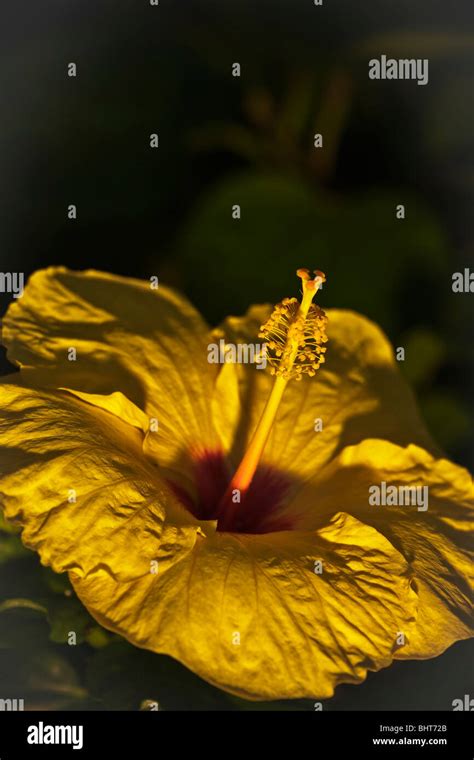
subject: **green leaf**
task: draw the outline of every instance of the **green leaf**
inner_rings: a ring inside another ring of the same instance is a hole
[[[0,603],[0,614],[6,611],[14,609],[24,609],[33,610],[47,615],[47,609],[42,605],[37,603],[29,599],[15,598],[13,599],[8,599]]]
[[[7,522],[4,516],[2,511],[0,509],[0,533],[3,532],[11,534],[18,533],[20,529],[16,526],[11,523]]]
[[[3,601],[0,605],[0,649],[14,649],[26,651],[33,649],[42,641],[46,641],[49,628],[47,620],[47,611],[43,605],[32,600],[15,598]]]
[[[85,633],[85,639],[88,644],[95,649],[101,649],[110,644],[113,639],[113,635],[108,632],[104,629],[97,625],[93,625],[95,626],[88,627]]]
[[[45,566],[41,566],[41,571],[43,579],[48,589],[57,594],[69,595],[73,594],[72,587],[67,573],[56,573],[50,568]]]
[[[85,709],[88,693],[82,686],[75,667],[63,656],[54,650],[51,646],[38,639],[31,648],[24,650],[0,651],[0,682],[5,693],[24,698],[25,702],[25,709],[31,710],[38,709]]]
[[[92,623],[92,619],[85,608],[76,597],[51,599],[48,606],[48,618],[51,626],[50,635],[50,640],[59,643],[68,643],[68,638],[70,633],[75,633],[77,645],[85,641],[86,628]]]
[[[21,540],[18,535],[0,532],[0,565],[4,564],[10,560],[23,557],[29,554],[29,552],[22,544]]]
[[[69,697],[80,698],[87,696],[87,691],[81,687],[75,670],[65,658],[49,650],[44,650],[41,654],[35,653],[31,659],[28,671],[24,671],[25,682],[28,689],[39,691],[46,691],[61,695],[65,695]]]
[[[10,598],[0,602],[0,646],[19,646],[24,637],[29,641],[29,634],[28,627],[32,625],[37,628],[37,620],[31,621],[31,613],[38,613],[42,615],[49,625],[49,639],[55,643],[68,644],[69,633],[75,633],[75,643],[80,644],[85,641],[88,629],[95,627],[95,623],[85,608],[76,596],[67,597],[63,596],[52,596],[37,600],[25,598]],[[1,620],[2,613],[11,613],[8,619]],[[19,636],[18,642],[15,643],[15,632],[18,628]],[[41,622],[40,628],[44,632],[45,628]],[[3,624],[3,644],[2,641],[2,622]],[[23,614],[13,614],[19,612]]]

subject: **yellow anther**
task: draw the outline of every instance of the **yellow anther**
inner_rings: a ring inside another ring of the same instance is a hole
[[[265,324],[261,326],[259,337],[264,339],[268,347],[267,359],[275,375],[290,379],[304,372],[312,377],[322,362],[325,349],[323,344],[327,342],[326,329],[327,319],[323,310],[312,302],[317,291],[326,278],[323,272],[316,270],[314,279],[310,278],[309,269],[298,269],[297,274],[302,281],[303,295],[301,304],[294,298],[285,298],[275,309]],[[299,367],[294,367],[296,360]]]

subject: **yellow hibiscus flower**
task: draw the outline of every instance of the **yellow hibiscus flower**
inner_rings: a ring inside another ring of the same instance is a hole
[[[344,310],[328,310],[326,354],[326,315],[312,302],[324,275],[300,270],[303,300],[285,299],[278,307],[252,306],[244,317],[227,319],[216,334],[184,298],[167,288],[94,271],[78,272],[54,267],[32,275],[22,298],[11,305],[3,322],[3,341],[21,372],[0,380],[1,505],[8,520],[21,524],[23,541],[57,572],[67,572],[80,599],[99,623],[141,647],[172,656],[214,685],[247,699],[330,697],[338,683],[363,681],[368,671],[388,666],[394,658],[431,658],[472,633],[471,566],[473,484],[469,472],[443,458],[426,433],[410,393],[398,373],[391,346],[378,327],[360,315]],[[208,363],[208,346],[222,335],[227,344],[256,343],[258,336],[266,342],[271,373],[248,363]],[[429,489],[428,507],[371,504],[370,489],[381,485]]]

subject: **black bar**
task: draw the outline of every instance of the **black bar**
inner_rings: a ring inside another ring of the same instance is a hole
[[[106,756],[118,758],[152,752],[154,758],[169,754],[170,749],[180,757],[186,752],[218,751],[220,756],[230,753],[234,758],[237,751],[253,755],[257,743],[267,758],[276,753],[304,754],[316,758],[327,758],[330,752],[346,752],[348,757],[391,757],[448,758],[452,760],[473,760],[471,712],[279,712],[263,711],[241,712],[168,712],[164,711],[118,712],[17,712],[0,713],[0,760],[15,760],[21,757],[96,757],[98,752],[106,751]],[[72,742],[55,744],[47,743],[52,738]],[[42,744],[29,743],[27,738],[44,740]],[[56,733],[59,726],[66,727]]]

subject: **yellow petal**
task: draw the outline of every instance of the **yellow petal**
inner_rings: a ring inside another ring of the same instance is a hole
[[[74,272],[59,267],[35,272],[29,280],[22,298],[11,304],[4,319],[2,337],[8,351],[8,358],[22,367],[22,384],[74,390],[89,395],[88,401],[104,408],[110,408],[105,398],[119,392],[160,428],[147,441],[148,452],[163,465],[175,470],[177,461],[182,461],[183,453],[196,446],[212,449],[218,444],[211,417],[211,398],[217,368],[207,362],[209,329],[199,314],[185,298],[162,286],[156,291],[146,282],[94,271]],[[70,348],[76,348],[76,361],[70,361],[67,354]],[[115,397],[113,412],[120,414],[121,410]]]
[[[38,551],[44,564],[51,565],[56,572],[71,570],[82,577],[104,566],[115,579],[128,580],[150,573],[150,563],[155,560],[163,568],[177,561],[193,548],[197,535],[215,529],[213,524],[197,522],[176,500],[163,481],[157,468],[144,457],[142,449],[143,434],[110,413],[85,403],[66,393],[25,388],[4,383],[0,383],[0,444],[2,448],[2,476],[0,480],[0,504],[7,518],[23,526],[22,540],[28,547]]]
[[[150,425],[150,420],[147,415],[125,396],[119,390],[107,395],[86,393],[79,391],[66,388],[59,388],[59,390],[69,393],[82,400],[92,405],[109,412],[128,424],[142,431],[144,434],[148,433]],[[23,372],[20,376],[23,377]]]
[[[176,565],[155,576],[144,577],[130,583],[119,583],[102,569],[85,578],[70,577],[81,600],[102,625],[124,636],[136,645],[173,656],[214,685],[248,699],[269,699],[299,697],[325,698],[331,696],[337,683],[362,681],[368,670],[376,670],[391,663],[398,633],[414,618],[417,598],[410,586],[403,558],[379,533],[349,516],[340,514],[314,532],[282,532],[256,536],[218,533],[208,538],[198,539],[192,552]],[[315,562],[322,561],[322,573],[315,573]]]
[[[409,563],[420,600],[416,623],[408,633],[406,645],[397,650],[397,658],[420,658],[436,656],[457,640],[468,638],[473,634],[473,574],[472,553],[474,529],[474,491],[472,477],[465,469],[444,459],[437,459],[415,445],[403,448],[382,440],[367,440],[359,445],[346,448],[326,467],[321,470],[297,495],[290,507],[291,511],[301,514],[296,526],[302,530],[310,529],[340,510],[344,510],[376,528],[402,553]],[[427,486],[427,505],[422,500],[415,506],[374,506],[369,504],[369,487],[383,483],[399,486]]]

